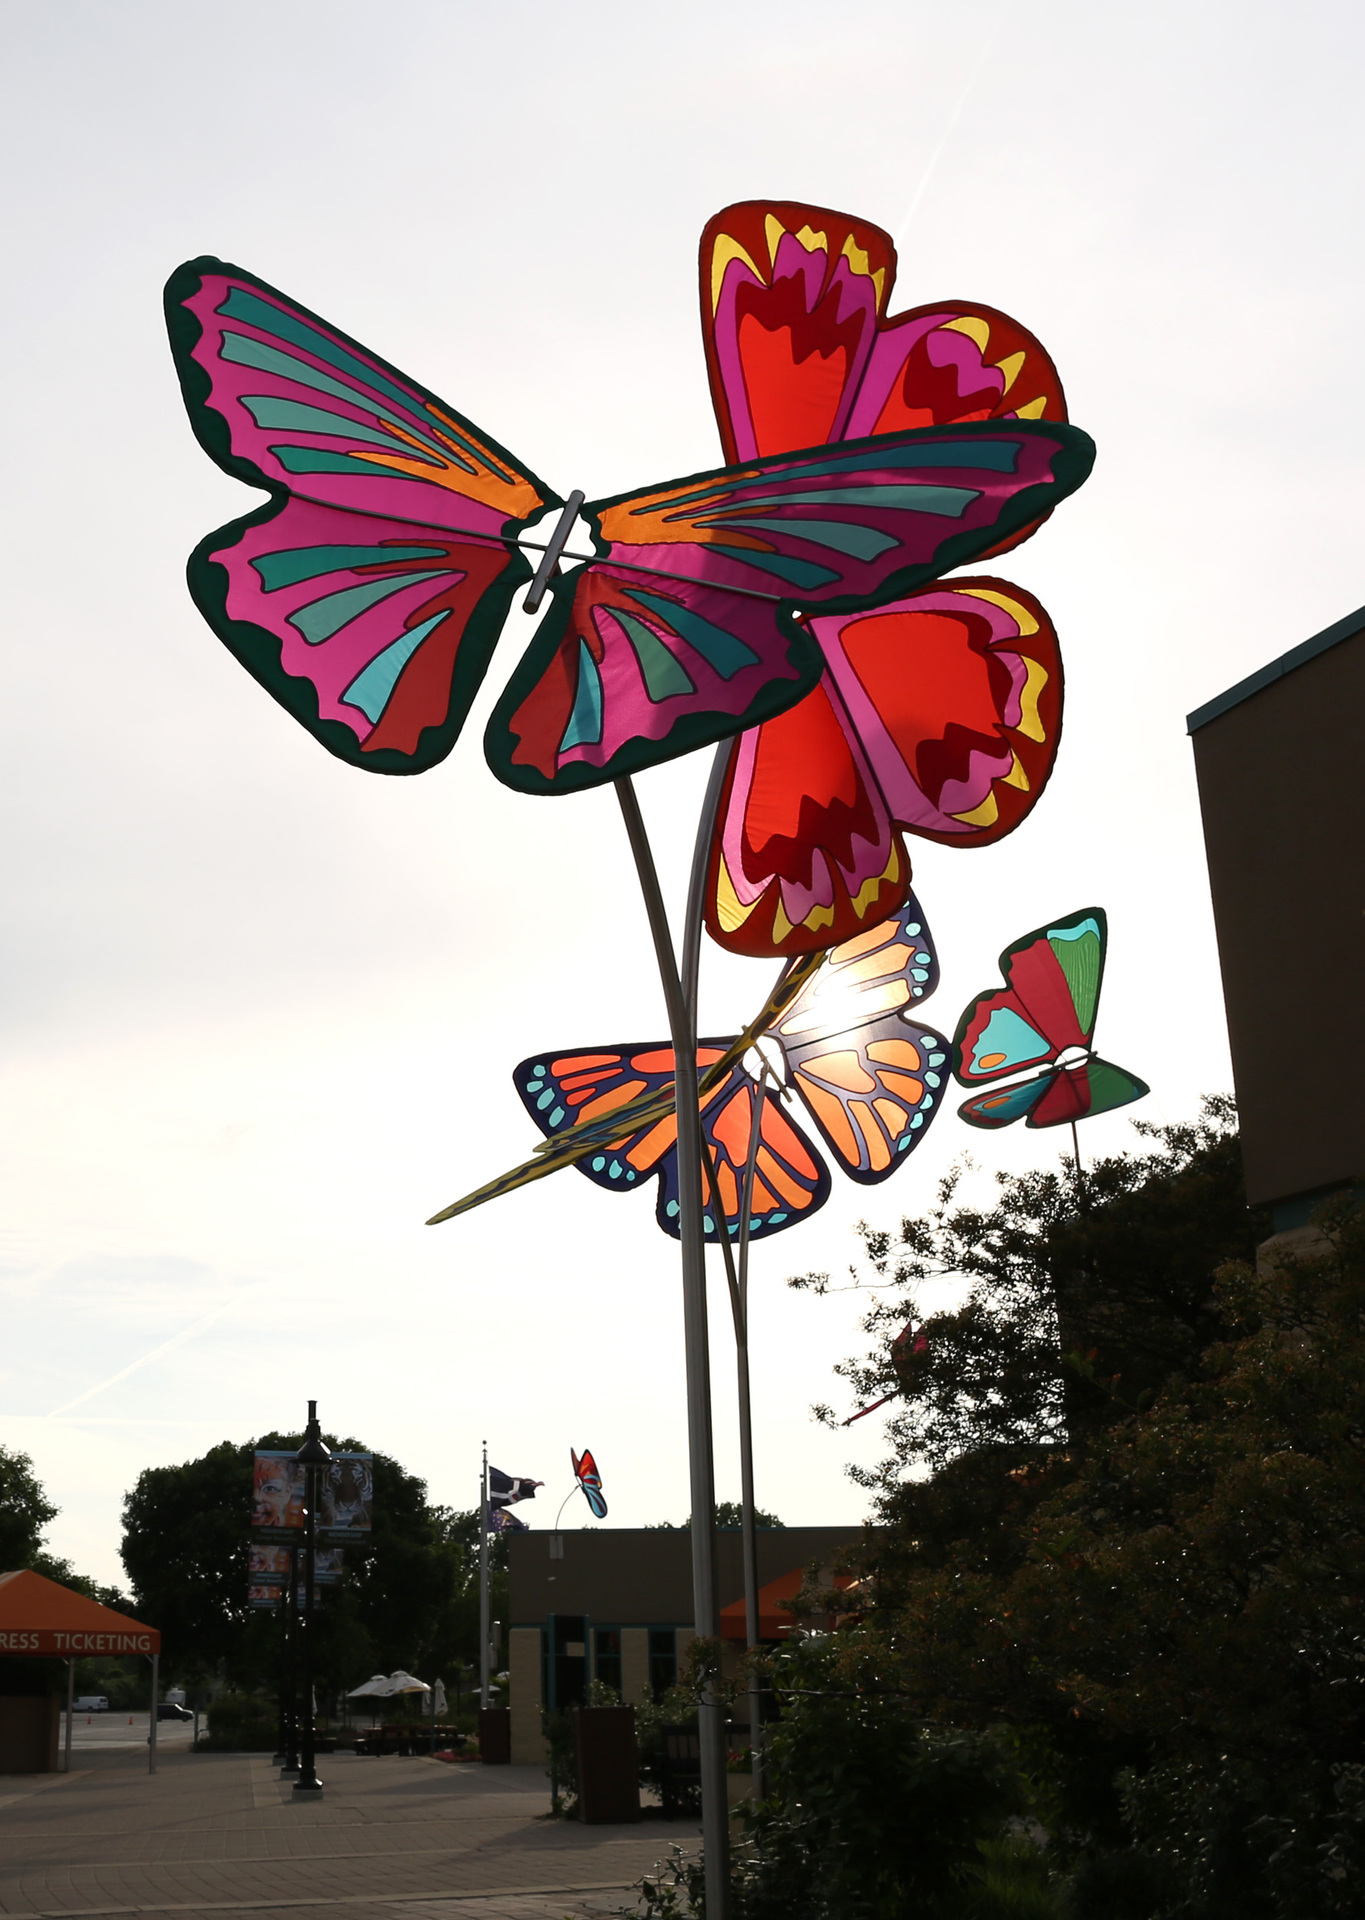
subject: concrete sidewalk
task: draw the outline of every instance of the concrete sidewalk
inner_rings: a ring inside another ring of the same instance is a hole
[[[129,1754],[77,1755],[72,1776],[0,1776],[0,1913],[40,1916],[245,1915],[301,1920],[333,1911],[349,1920],[557,1920],[612,1913],[633,1904],[632,1885],[677,1843],[694,1849],[700,1836],[695,1821],[592,1827],[548,1819],[548,1782],[541,1768],[447,1765],[428,1759],[326,1757],[320,1764],[324,1794],[300,1802],[266,1756],[167,1754],[154,1778]]]

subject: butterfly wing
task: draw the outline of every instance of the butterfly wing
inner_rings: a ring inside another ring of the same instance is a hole
[[[673,1049],[646,1044],[535,1056],[515,1069],[514,1079],[526,1109],[547,1137],[608,1119],[613,1111],[673,1084]],[[770,1100],[765,1106],[756,1171],[753,1237],[778,1231],[817,1210],[829,1193],[829,1174],[799,1129]],[[597,1150],[577,1164],[586,1177],[607,1190],[623,1191],[657,1178],[656,1215],[660,1228],[677,1239],[680,1213],[676,1118],[670,1112],[650,1124],[601,1141]],[[739,1181],[747,1163],[753,1083],[737,1063],[702,1100],[703,1131],[712,1155],[722,1207],[737,1231]],[[701,1072],[722,1058],[729,1042],[705,1040],[698,1044],[698,1067]],[[715,1197],[704,1185],[704,1223],[708,1236],[717,1233]]]
[[[738,1234],[742,1217],[741,1196],[746,1172],[756,1102],[760,1102],[759,1133],[749,1214],[749,1238],[762,1239],[810,1217],[824,1205],[831,1187],[828,1169],[810,1141],[774,1097],[737,1067],[714,1099],[703,1109],[703,1127],[712,1173],[703,1174],[704,1226],[708,1237],[716,1236],[718,1211],[731,1238]],[[677,1153],[666,1170],[660,1224],[677,1219]],[[676,1224],[665,1228],[676,1235]]]
[[[574,1130],[609,1123],[612,1114],[644,1097],[669,1091],[675,1078],[673,1049],[645,1043],[533,1055],[514,1069],[514,1083],[530,1117],[549,1139],[570,1136]],[[580,1172],[596,1184],[614,1192],[644,1184],[660,1171],[662,1160],[676,1152],[676,1118],[668,1111],[645,1127],[627,1127],[618,1135],[607,1134],[597,1151],[577,1163]],[[719,1057],[720,1049],[699,1048],[699,1065],[709,1065]]]
[[[201,541],[189,564],[190,593],[211,626],[250,672],[336,756],[376,772],[424,771],[449,752],[484,674],[512,594],[532,569],[508,536],[557,497],[455,411],[336,329],[249,273],[207,257],[178,268],[165,289],[168,329],[191,425],[206,452],[225,472],[269,491],[270,502]]]
[[[735,462],[843,438],[858,386],[867,368],[895,278],[896,254],[889,236],[871,224],[827,209],[794,203],[753,201],[729,206],[707,223],[700,246],[702,328],[713,402],[727,460]]]
[[[847,418],[847,437],[973,420],[1067,418],[1065,396],[1054,362],[1034,335],[1009,316],[984,304],[947,301],[919,307],[881,322]]]
[[[950,1049],[945,1037],[932,1028],[889,1015],[833,1042],[807,1046],[789,1058],[793,1083],[845,1172],[856,1181],[873,1185],[888,1177],[919,1140],[936,1114]]]
[[[571,1447],[571,1458],[574,1474],[594,1516],[599,1519],[605,1518],[607,1514],[607,1504],[601,1490],[601,1479],[590,1451],[585,1449],[583,1455],[577,1456]]]
[[[896,910],[907,896],[911,875],[909,856],[836,686],[827,671],[813,691],[786,712],[739,736],[727,770],[709,860],[705,908],[707,930],[723,948],[760,958],[810,951],[832,941],[842,943]]]
[[[997,1087],[978,1093],[958,1108],[959,1117],[969,1124],[988,1130],[997,1130],[1030,1113],[1049,1091],[1057,1080],[1067,1078],[1065,1074],[1044,1072],[1036,1077],[1003,1088]]]
[[[1063,691],[1061,652],[1048,614],[1033,596],[1003,580],[972,576],[943,583],[868,614],[826,616],[812,622],[833,679],[893,820],[918,836],[954,845],[986,845],[1012,832],[1036,803],[1049,778],[1060,738]]]
[[[1096,1017],[1107,941],[1107,921],[1102,909],[1088,908],[1034,931],[1002,952],[999,963],[1007,985],[977,996],[963,1013],[953,1041],[953,1073],[963,1085],[981,1084],[1051,1061],[1068,1048],[1088,1048]]]
[[[1029,1113],[1028,1126],[1039,1129],[1072,1123],[1128,1104],[1150,1091],[1146,1084],[1123,1069],[1093,1056],[1077,1066],[1048,1076],[1046,1092]]]
[[[981,845],[1013,831],[1037,801],[1051,772],[1060,736],[1063,684],[1060,649],[1048,615],[1033,596],[1001,579],[973,577],[942,583],[868,612],[818,616],[810,622],[828,664],[820,686],[797,706],[742,738],[732,759],[711,854],[706,925],[721,946],[758,957],[804,951],[849,938],[884,915],[909,884],[910,864],[901,830],[949,844]]]
[[[919,904],[913,895],[897,915],[830,952],[822,968],[771,1030],[783,1049],[793,1084],[849,1177],[870,1185],[885,1179],[920,1140],[937,1111],[949,1055],[948,1041],[935,1030],[903,1016],[938,985],[938,960]]]
[[[1015,421],[894,435],[765,460],[584,507],[603,559],[557,582],[552,606],[494,710],[485,741],[490,765],[505,783],[529,792],[565,791],[602,783],[739,731],[794,704],[818,679],[823,661],[804,623],[817,614],[858,610],[893,599],[973,557],[1077,487],[1089,472],[1094,447],[1069,425]]]

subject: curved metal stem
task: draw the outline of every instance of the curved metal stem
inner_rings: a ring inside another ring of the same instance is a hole
[[[675,1090],[691,1499],[691,1540],[695,1632],[704,1639],[719,1640],[719,1618],[715,1563],[714,1486],[702,1185],[702,1144],[695,1039],[695,1004],[684,992],[652,853],[632,783],[627,776],[615,784],[649,922],[667,1011],[675,1063]],[[699,1709],[700,1761],[707,1920],[725,1920],[728,1911],[729,1851],[728,1794],[725,1767],[725,1715],[716,1675],[708,1666]],[[695,900],[699,917],[702,890],[700,883],[689,890],[689,917]],[[700,832],[692,868],[695,882],[700,854],[704,880],[704,857]]]
[[[691,865],[684,928],[681,979],[682,990],[690,1015],[694,1040],[696,1036],[700,954],[707,872],[721,795],[736,743],[733,736],[719,743],[714,756],[699,818]]]

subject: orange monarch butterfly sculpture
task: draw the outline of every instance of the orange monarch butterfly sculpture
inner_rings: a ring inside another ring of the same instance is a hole
[[[716,1239],[720,1215],[731,1237],[739,1232],[743,1188],[751,1149],[754,1155],[749,1232],[754,1239],[770,1235],[812,1215],[829,1197],[830,1173],[812,1140],[785,1110],[784,1100],[794,1092],[840,1166],[852,1179],[872,1185],[888,1177],[923,1136],[938,1110],[950,1052],[946,1037],[907,1014],[938,985],[938,962],[922,911],[913,895],[899,913],[822,957],[787,969],[761,1021],[735,1038],[698,1042],[702,1122],[710,1161],[705,1231]],[[676,1238],[679,1232],[677,1133],[673,1096],[673,1048],[652,1042],[542,1051],[519,1063],[513,1079],[530,1116],[546,1135],[553,1166],[530,1164],[451,1207],[442,1219],[564,1164],[575,1164],[593,1182],[614,1192],[657,1182],[657,1224]]]

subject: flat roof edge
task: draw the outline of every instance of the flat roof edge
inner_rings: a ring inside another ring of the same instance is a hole
[[[1340,642],[1365,629],[1365,607],[1362,607],[1295,647],[1205,704],[1192,711],[1187,717],[1187,733],[1192,733]]]

